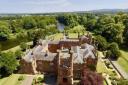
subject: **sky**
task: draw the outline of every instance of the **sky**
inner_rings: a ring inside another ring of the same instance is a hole
[[[65,12],[82,11],[94,10],[101,9],[127,9],[128,7],[128,0],[0,0],[0,13],[41,13],[58,12]]]

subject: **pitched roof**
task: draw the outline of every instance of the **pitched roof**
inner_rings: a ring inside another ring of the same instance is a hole
[[[95,58],[95,56],[93,52],[94,48],[93,46],[88,44],[84,44],[85,48],[80,48],[80,46],[78,46],[72,47],[73,53],[74,51],[73,55],[74,59],[73,62],[76,63],[81,63],[81,64],[85,62],[83,60],[89,57],[93,58],[94,60]]]

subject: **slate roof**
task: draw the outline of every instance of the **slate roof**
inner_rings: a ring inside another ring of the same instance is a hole
[[[57,54],[58,53],[53,53],[47,52],[49,53],[45,52],[41,52],[37,55],[36,55],[35,59],[38,60],[51,61],[53,61]]]
[[[43,47],[44,46],[39,45],[38,46],[34,48],[34,49],[29,51],[25,56],[26,57],[22,58],[28,62],[32,62],[33,60],[34,59],[39,60],[52,61],[53,61],[53,60],[57,54],[57,53],[43,52],[42,53]]]
[[[94,60],[95,58],[95,56],[93,52],[94,48],[93,46],[88,44],[84,44],[85,48],[83,49],[78,46],[74,47],[72,47],[73,53],[74,51],[73,55],[74,59],[73,62],[76,63],[81,63],[81,64],[85,62],[83,60],[89,57],[93,58]]]

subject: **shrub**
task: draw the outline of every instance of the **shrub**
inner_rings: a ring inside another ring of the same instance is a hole
[[[20,47],[22,51],[25,51],[28,46],[27,45],[25,42],[21,42],[23,43],[20,43]]]
[[[20,81],[24,80],[24,76],[20,76],[18,79],[18,81]]]
[[[15,53],[16,59],[21,59],[23,52],[21,50],[17,50]]]
[[[40,83],[42,83],[44,79],[42,77],[38,77],[37,81]]]

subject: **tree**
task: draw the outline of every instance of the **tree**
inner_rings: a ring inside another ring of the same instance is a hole
[[[2,47],[1,43],[0,46],[0,52],[1,54]]]
[[[22,51],[25,51],[28,46],[25,42],[21,42],[23,43],[20,43],[20,47]]]
[[[117,43],[114,42],[110,44],[108,48],[107,56],[113,59],[118,59],[118,58],[121,54]]]
[[[58,20],[60,23],[64,23],[63,24],[72,28],[73,28],[73,27],[78,25],[79,18],[78,15],[74,14],[66,14],[62,16],[60,16],[59,15]]]
[[[16,59],[21,59],[22,57],[23,52],[21,50],[17,50],[15,53]]]
[[[108,42],[117,42],[118,44],[122,44],[123,42],[123,36],[124,28],[125,28],[123,24],[124,23],[115,23],[114,19],[112,17],[108,16],[103,16],[105,17],[100,17],[97,22],[95,32],[97,34],[99,34],[106,38]]]
[[[46,29],[47,23],[45,20],[40,20],[42,21],[38,21],[37,26],[39,28],[41,28]]]
[[[127,47],[128,47],[128,15],[125,16],[127,17],[125,17],[123,22],[125,26],[124,33],[124,42]]]
[[[11,30],[9,28],[7,23],[5,22],[0,21],[0,41],[4,41],[8,39],[9,37],[10,32],[11,34]]]
[[[18,63],[18,62],[15,57],[14,53],[10,52],[6,52],[8,53],[1,53],[0,58],[0,74],[2,77],[10,74],[14,72],[13,71],[17,69]]]
[[[97,20],[95,32],[97,34],[103,35],[106,31],[110,25],[111,23],[115,23],[114,19],[112,17],[108,16],[101,16],[101,18],[100,16],[98,20]],[[104,35],[104,37],[105,37],[105,36]]]
[[[98,49],[102,51],[103,51],[107,50],[108,44],[105,38],[99,35],[97,36],[95,37],[97,38],[95,38],[98,43]]]
[[[23,28],[28,29],[30,29],[36,27],[36,23],[34,19],[31,17],[24,17],[23,20]]]
[[[26,32],[24,31],[22,31],[16,35],[17,39],[21,40],[19,41],[22,42],[27,42],[28,38],[28,36]]]
[[[10,29],[12,30],[12,33],[17,33],[21,31],[23,26],[23,22],[22,19],[17,19],[13,20],[9,20]]]
[[[79,23],[85,27],[86,27],[87,23],[87,17],[85,16],[80,16]]]
[[[87,23],[87,30],[92,31],[93,31],[94,28],[96,24],[96,19],[89,19]]]
[[[42,28],[35,30],[31,30],[27,32],[27,33],[29,40],[32,40],[33,42],[33,48],[36,44],[37,45],[38,40],[40,39],[44,39],[46,35],[47,36],[49,31],[49,33],[53,32],[51,33],[56,33],[54,29],[49,29],[51,28],[47,29],[40,29]]]
[[[113,24],[113,27],[111,27],[110,32],[111,30],[110,37],[112,37],[112,41],[119,43],[117,44],[122,44],[123,42],[123,34],[125,26],[121,23],[116,23],[118,24]]]

